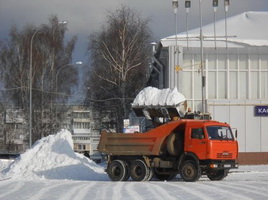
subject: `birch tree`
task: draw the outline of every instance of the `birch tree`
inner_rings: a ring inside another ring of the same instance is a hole
[[[122,130],[123,119],[128,117],[130,110],[130,104],[135,96],[141,89],[145,85],[148,71],[148,63],[150,52],[150,45],[151,33],[148,25],[149,21],[140,17],[140,14],[124,6],[119,9],[108,13],[106,22],[101,31],[90,35],[90,41],[88,49],[91,55],[90,59],[92,67],[87,87],[89,88],[86,101],[87,103],[91,102],[94,108],[101,113],[113,113],[114,117],[112,118],[116,119],[116,127],[118,131]]]
[[[27,25],[20,30],[15,26],[11,27],[9,39],[5,41],[1,41],[0,52],[0,67],[2,77],[1,81],[5,88],[2,92],[6,99],[13,108],[23,110],[26,123],[29,122],[29,78],[33,79],[32,80],[33,132],[33,142],[42,137],[57,131],[59,121],[55,111],[57,104],[64,104],[68,98],[72,88],[77,82],[77,69],[71,66],[66,70],[61,70],[60,76],[56,77],[58,70],[63,66],[72,62],[72,54],[76,41],[76,35],[68,41],[64,41],[65,32],[67,31],[66,25],[60,24],[57,16],[50,16],[48,23],[37,27],[32,25]],[[29,73],[31,57],[32,57],[32,74]],[[30,129],[26,125],[26,130]]]

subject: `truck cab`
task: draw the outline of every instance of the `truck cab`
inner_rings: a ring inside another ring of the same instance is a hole
[[[238,143],[232,132],[231,127],[227,124],[214,121],[193,120],[187,122],[185,127],[184,150],[184,154],[186,158],[182,158],[183,161],[189,159],[196,163],[200,166],[201,174],[206,174],[212,180],[220,180],[227,176],[229,169],[238,167],[237,161],[238,153]]]
[[[227,158],[230,159],[237,159],[237,149],[238,147],[237,142],[233,134],[231,129],[228,124],[216,122],[217,121],[204,121],[200,120],[198,121],[189,121],[186,125],[185,133],[184,152],[192,152],[196,154],[200,160],[211,159],[209,160]]]

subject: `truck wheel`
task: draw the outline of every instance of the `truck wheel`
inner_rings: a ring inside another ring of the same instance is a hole
[[[193,161],[188,160],[184,162],[183,162],[181,166],[181,170],[180,174],[183,180],[187,182],[194,182],[198,180],[201,176],[201,172],[200,167],[196,166],[198,165],[193,162]]]
[[[149,174],[147,179],[144,181],[149,181],[153,178],[154,174],[154,172],[153,168],[149,168],[148,171],[149,169]]]
[[[123,177],[123,181],[127,181],[129,179],[130,175],[130,173],[129,164],[124,161],[122,161],[125,165],[126,173],[124,179]]]
[[[146,164],[143,160],[135,160],[131,163],[130,170],[130,175],[133,181],[144,181],[148,180],[150,173],[150,171]]]
[[[207,173],[208,178],[212,181],[218,181],[224,179],[228,174],[229,170],[223,169],[219,170],[212,170],[208,175]]]
[[[125,162],[120,160],[115,160],[108,164],[107,171],[109,178],[113,181],[124,181],[128,179],[129,178],[129,174],[128,171],[129,171]]]

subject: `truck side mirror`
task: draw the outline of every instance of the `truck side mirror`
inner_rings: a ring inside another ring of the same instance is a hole
[[[236,140],[238,135],[237,134],[237,128],[235,131],[235,136]]]
[[[237,137],[238,133],[236,128],[232,128],[232,131],[234,134],[235,139],[237,140]]]

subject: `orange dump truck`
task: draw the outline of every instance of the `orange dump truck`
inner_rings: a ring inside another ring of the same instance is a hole
[[[238,151],[238,144],[229,125],[225,123],[221,123],[216,121],[206,120],[180,119],[182,120],[168,122],[144,133],[109,133],[105,131],[102,132],[98,149],[101,152],[107,154],[107,173],[111,180],[116,181],[127,181],[130,177],[134,181],[146,181],[150,180],[154,177],[160,180],[172,180],[178,173],[184,181],[192,182],[198,180],[202,175],[206,175],[211,180],[221,180],[227,176],[230,169],[238,167],[237,161]]]

